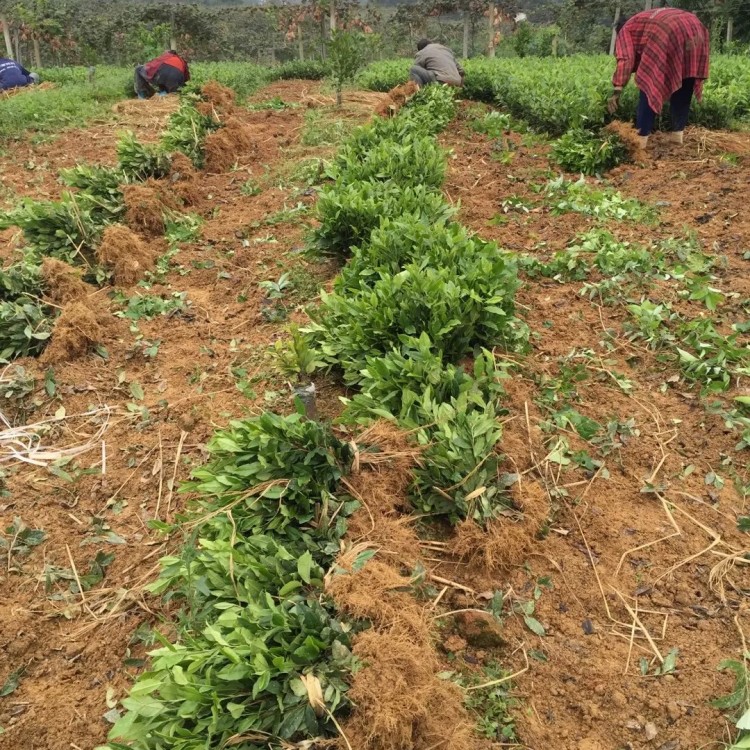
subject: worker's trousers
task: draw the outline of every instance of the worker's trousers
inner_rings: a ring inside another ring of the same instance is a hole
[[[422,66],[414,65],[410,70],[409,76],[410,80],[416,83],[421,87],[427,85],[437,82],[436,76],[434,72],[428,70]]]
[[[671,128],[672,132],[682,132],[687,124],[695,83],[695,78],[685,78],[680,88],[670,96],[670,106]],[[639,135],[646,136],[652,134],[657,114],[649,105],[646,95],[641,91],[637,110],[636,123]]]
[[[146,77],[145,70],[145,66],[138,66],[135,70],[134,86],[136,95],[140,98],[149,98],[153,96],[155,92],[154,88]]]

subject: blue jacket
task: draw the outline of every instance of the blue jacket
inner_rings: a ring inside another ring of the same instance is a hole
[[[5,90],[17,87],[25,86],[31,83],[30,72],[14,61],[4,58],[0,58],[0,90]]]

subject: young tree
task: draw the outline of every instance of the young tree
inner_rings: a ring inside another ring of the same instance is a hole
[[[364,34],[360,32],[338,30],[333,32],[328,48],[328,56],[332,69],[332,75],[336,91],[337,106],[341,106],[343,88],[345,84],[352,82],[364,63],[366,44]]]

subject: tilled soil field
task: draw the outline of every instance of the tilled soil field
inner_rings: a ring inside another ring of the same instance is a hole
[[[391,738],[382,748],[517,747],[587,750],[721,747],[732,742],[733,724],[712,701],[733,691],[733,675],[717,668],[724,659],[743,660],[747,622],[746,532],[747,449],[727,413],[747,391],[736,373],[725,391],[706,394],[675,360],[633,328],[633,307],[648,301],[730,333],[734,324],[743,347],[750,295],[746,277],[750,227],[743,211],[750,168],[741,156],[750,138],[689,131],[683,149],[670,148],[657,136],[651,155],[609,173],[605,185],[589,179],[589,191],[618,191],[627,207],[617,213],[582,211],[574,195],[545,187],[557,178],[542,140],[515,131],[493,140],[471,128],[484,109],[467,104],[439,142],[449,150],[445,192],[464,226],[529,261],[516,302],[531,332],[529,352],[510,357],[500,450],[514,508],[483,530],[468,524],[454,530],[411,515],[404,495],[412,461],[404,437],[381,428],[393,460],[355,478],[349,490],[365,504],[352,521],[350,537],[380,551],[364,581],[332,587],[343,610],[391,628],[391,652],[376,640],[360,649],[380,668],[380,680],[358,684],[358,709],[341,734],[370,739],[362,724]],[[179,608],[143,590],[156,576],[159,560],[184,540],[154,527],[177,520],[186,502],[178,487],[206,459],[207,438],[231,419],[292,409],[292,391],[269,351],[336,275],[338,266],[303,255],[315,194],[307,178],[338,144],[311,146],[310,129],[335,122],[342,131],[370,118],[383,97],[351,91],[340,111],[318,83],[274,83],[233,113],[244,134],[227,165],[189,174],[191,211],[202,219],[197,236],[178,242],[148,293],[184,296],[184,305],[150,319],[128,317],[127,299],[140,292],[134,282],[83,291],[86,313],[57,328],[43,357],[13,362],[36,381],[28,396],[9,405],[0,466],[0,521],[5,530],[0,565],[0,747],[40,750],[88,750],[103,742],[134,677],[146,665],[154,628],[170,637]],[[9,206],[20,197],[55,198],[60,194],[57,170],[83,162],[113,164],[118,129],[132,129],[143,142],[154,142],[176,105],[171,99],[119,104],[110,121],[39,144],[22,144],[0,160],[0,198]],[[629,271],[612,286],[599,283],[615,275],[593,264],[586,240],[672,249],[683,262],[703,264],[680,273]],[[320,418],[336,419],[345,390],[335,378],[319,376],[316,380]],[[530,264],[581,245],[585,263],[544,275]],[[151,257],[164,255],[168,242],[132,221],[130,228]],[[13,229],[0,233],[0,259],[10,262],[23,240]],[[40,435],[55,461],[23,451],[31,433]],[[400,674],[394,655],[412,652],[412,672]],[[288,281],[276,297],[261,283],[278,281],[284,273]],[[465,701],[450,683],[457,674],[470,687]],[[81,335],[99,349],[73,356]],[[649,215],[628,213],[631,198],[649,207]]]

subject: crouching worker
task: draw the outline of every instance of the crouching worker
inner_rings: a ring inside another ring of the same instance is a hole
[[[709,63],[709,32],[693,13],[674,8],[662,8],[638,13],[622,24],[616,39],[617,68],[613,78],[614,92],[607,105],[611,115],[617,110],[622,90],[634,71],[636,84],[641,92],[637,111],[636,126],[644,148],[646,146],[657,116],[661,111],[665,100],[670,99],[672,142],[682,144],[693,95],[700,101],[704,79],[708,79]]]
[[[12,60],[5,58],[0,58],[0,91],[23,87],[39,82],[39,78],[37,74],[27,71],[24,67]]]
[[[173,50],[169,50],[159,57],[147,63],[136,68],[135,75],[135,92],[140,99],[150,98],[157,92],[162,95],[174,93],[183,87],[190,79],[189,63]]]
[[[418,53],[415,58],[414,64],[410,71],[410,80],[414,82],[421,87],[433,83],[439,83],[452,86],[461,87],[463,84],[465,73],[461,65],[457,62],[453,53],[449,48],[422,38],[417,44]]]

